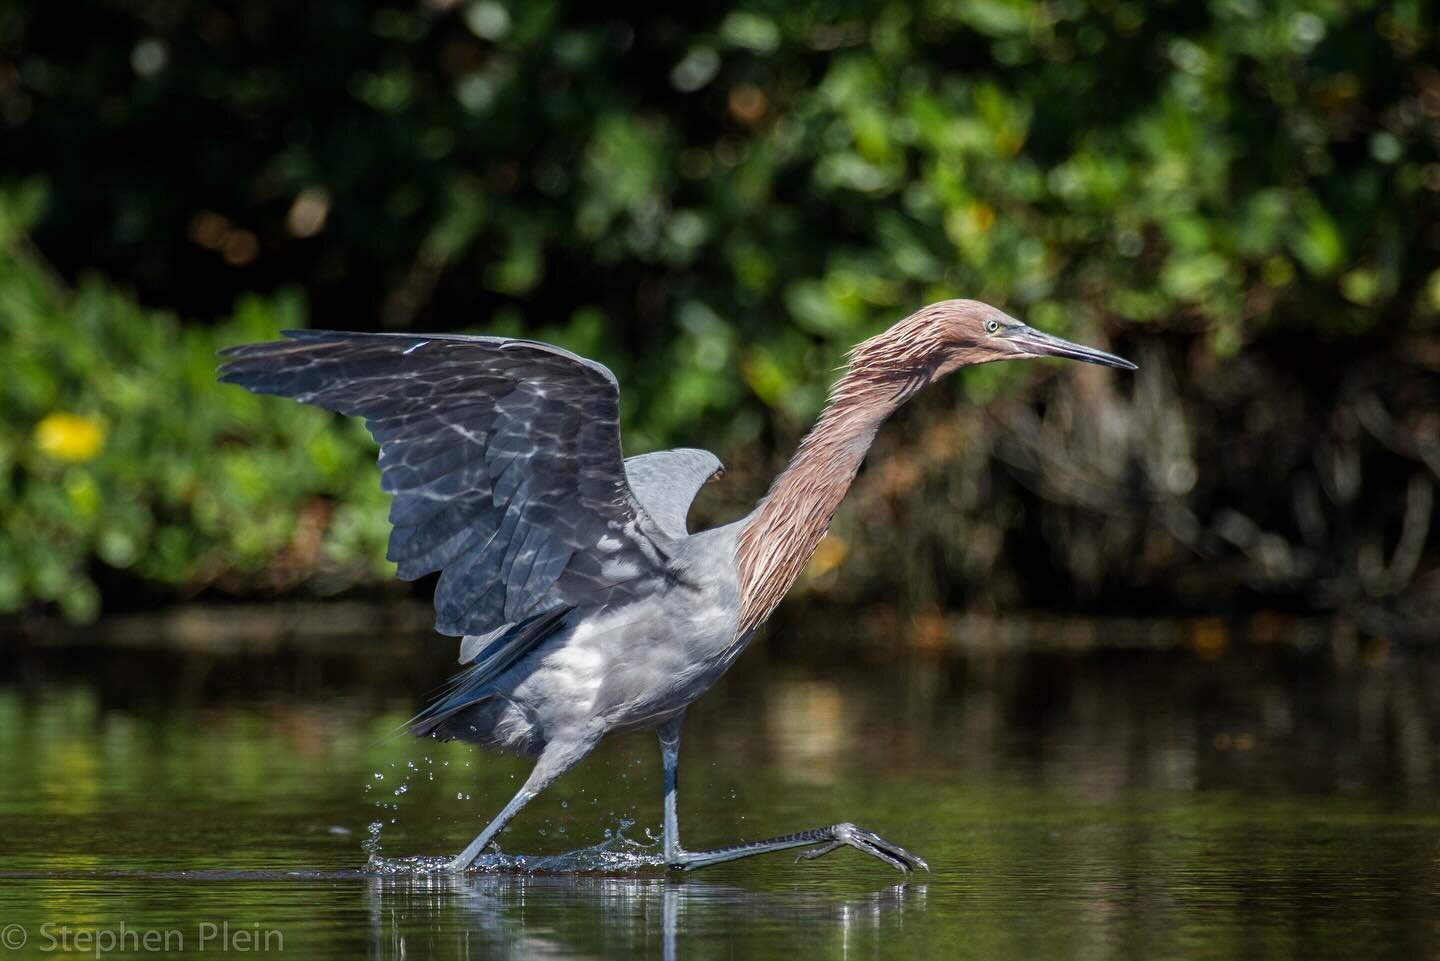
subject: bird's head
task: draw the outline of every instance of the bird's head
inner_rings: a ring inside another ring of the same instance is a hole
[[[907,383],[920,379],[927,383],[964,366],[997,361],[1053,356],[1130,370],[1137,369],[1135,364],[1115,355],[1056,337],[1030,327],[995,307],[974,300],[947,300],[930,305],[902,320],[883,333],[861,343],[852,354],[852,369]]]

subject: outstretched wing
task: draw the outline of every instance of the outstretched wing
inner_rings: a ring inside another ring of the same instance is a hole
[[[441,570],[435,597],[438,632],[454,635],[489,635],[551,608],[606,604],[650,591],[670,575],[668,553],[672,539],[649,517],[629,487],[621,455],[617,381],[606,367],[544,343],[492,337],[285,331],[289,339],[226,349],[220,379],[259,393],[280,395],[364,419],[380,445],[381,488],[394,495],[389,516],[393,528],[387,554],[405,580]]]

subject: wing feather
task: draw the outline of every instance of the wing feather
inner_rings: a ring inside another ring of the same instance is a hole
[[[284,340],[227,349],[220,378],[259,393],[276,394],[362,418],[380,446],[381,487],[392,496],[388,557],[397,563],[399,576],[409,579],[440,571],[435,600],[439,632],[456,635],[486,636],[554,608],[607,604],[639,595],[672,575],[667,564],[674,537],[650,518],[628,484],[620,447],[617,383],[608,368],[549,345],[505,338],[294,331]]]

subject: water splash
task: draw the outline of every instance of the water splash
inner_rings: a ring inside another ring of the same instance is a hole
[[[367,865],[372,864],[379,860],[379,854],[381,847],[381,834],[384,826],[379,820],[369,823],[367,830],[367,837],[360,846],[367,856]]]
[[[622,820],[616,830],[606,832],[606,839],[593,846],[553,855],[508,854],[498,851],[489,851],[481,855],[467,873],[474,874],[577,874],[586,873],[623,874],[666,866],[660,844],[652,838],[650,844],[624,837],[624,832],[634,821]],[[387,876],[414,876],[448,873],[453,859],[449,857],[421,856],[386,858],[379,856],[378,822],[370,827],[375,847],[366,847],[368,858],[365,873]]]

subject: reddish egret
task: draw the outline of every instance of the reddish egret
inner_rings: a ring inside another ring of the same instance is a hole
[[[869,831],[844,823],[708,851],[688,851],[680,845],[677,810],[678,741],[685,708],[725,671],[798,578],[825,533],[882,422],[923,387],[963,366],[1001,360],[1055,356],[1135,370],[1119,357],[1041,333],[982,302],[955,300],[930,305],[856,347],[819,420],[753,512],[734,523],[691,535],[685,516],[698,488],[722,472],[717,458],[705,451],[675,450],[622,461],[617,381],[606,367],[545,343],[496,337],[291,331],[285,340],[230,348],[221,380],[363,418],[380,446],[381,487],[393,495],[388,555],[406,580],[441,571],[435,597],[438,632],[461,637],[462,670],[448,691],[411,722],[414,733],[474,742],[538,757],[532,772],[517,794],[452,863],[465,871],[523,806],[611,734],[645,729],[658,732],[664,771],[664,858],[674,868],[697,868],[765,852],[807,847],[799,858],[817,858],[846,844],[904,871],[927,866],[921,858]]]

